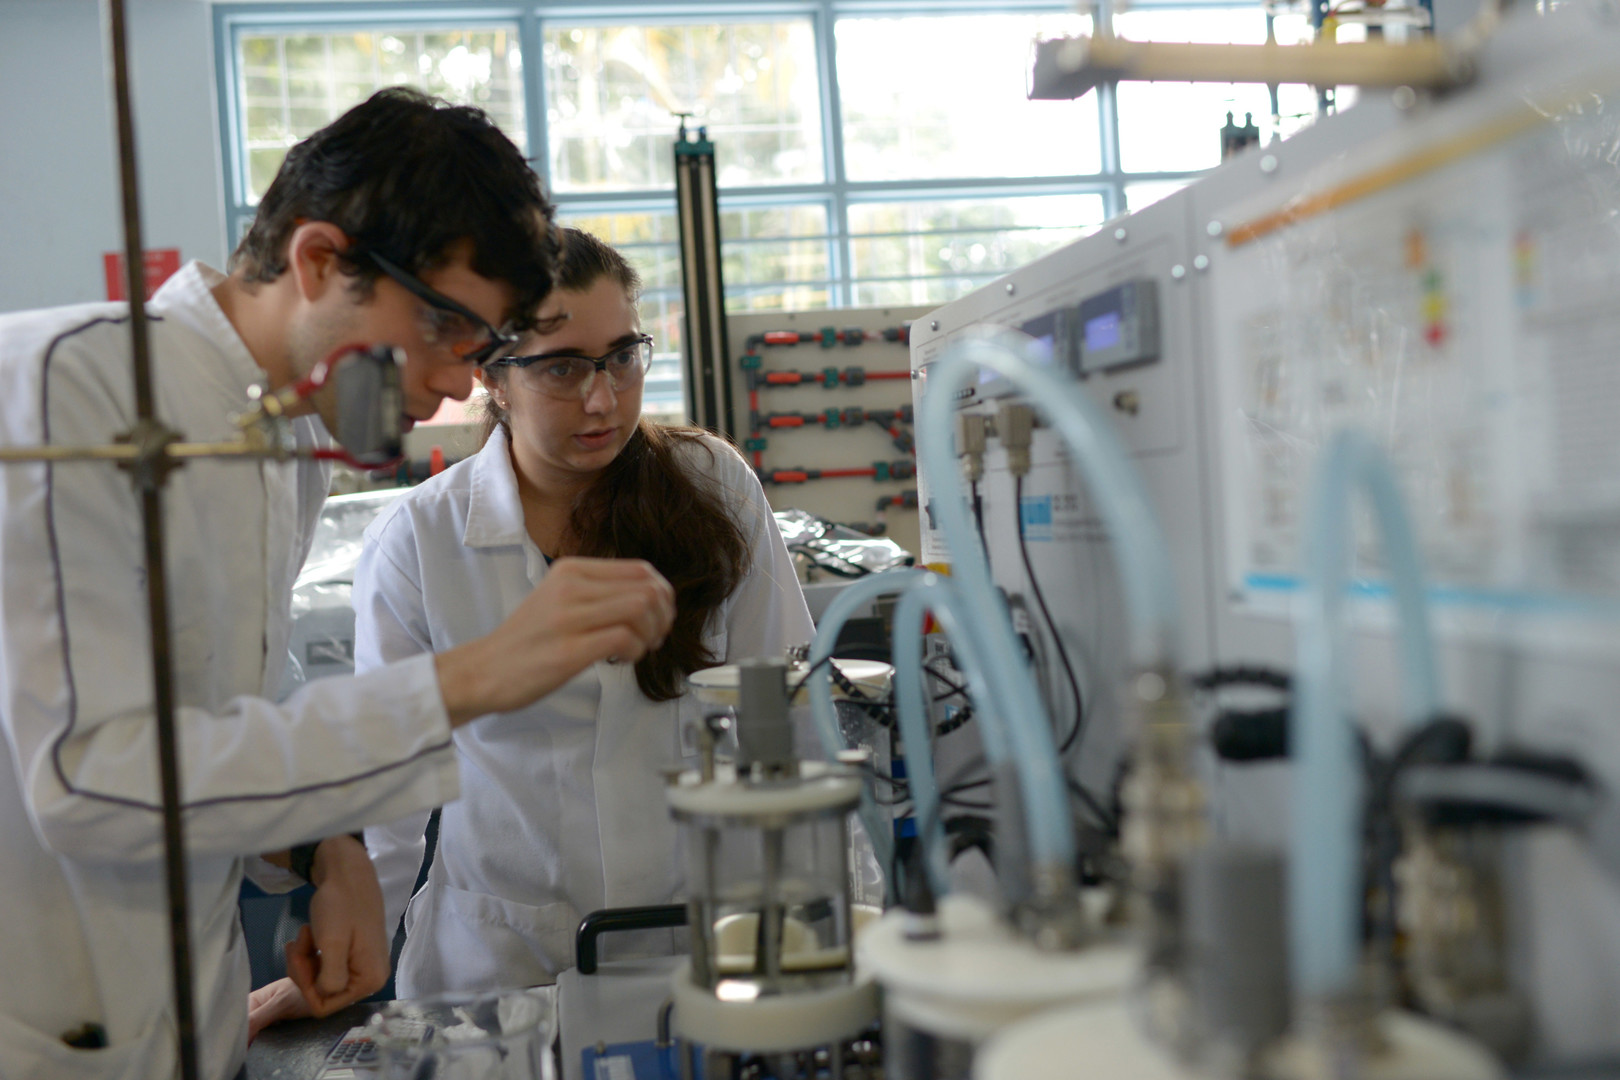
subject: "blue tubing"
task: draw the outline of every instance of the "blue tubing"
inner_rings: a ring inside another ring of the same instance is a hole
[[[923,578],[927,573],[915,567],[888,571],[860,578],[842,590],[823,613],[811,645],[808,661],[813,671],[808,686],[816,728],[826,757],[833,758],[845,747],[838,725],[830,672],[814,669],[830,656],[843,626],[854,613],[881,596],[902,592]],[[862,787],[861,819],[888,882],[892,877],[893,845],[893,824],[873,799],[872,782],[867,782]]]
[[[1177,604],[1168,549],[1135,471],[1109,420],[1076,385],[1024,361],[1018,339],[1005,334],[964,338],[930,366],[918,426],[918,451],[933,488],[931,505],[953,557],[953,577],[967,615],[967,629],[986,669],[992,700],[1004,705],[1028,811],[1031,848],[1036,861],[1073,866],[1074,840],[1065,784],[1049,720],[1028,666],[1019,652],[1008,612],[995,587],[971,522],[966,490],[956,463],[953,422],[957,396],[980,367],[990,368],[1013,383],[1065,441],[1086,478],[1096,503],[1113,536],[1112,548],[1121,574],[1130,622],[1132,659],[1141,667],[1169,666],[1175,647]]]
[[[895,665],[895,696],[899,725],[906,751],[907,778],[919,831],[919,843],[924,845],[926,871],[935,897],[949,892],[948,857],[939,792],[932,765],[932,733],[924,686],[921,623],[924,613],[931,610],[951,640],[962,644],[968,638],[960,615],[961,602],[949,580],[930,573],[903,593],[893,621],[893,654]],[[988,760],[995,764],[1006,760],[1009,752],[1004,732],[1005,721],[995,714],[984,672],[970,649],[959,649],[955,657],[968,682]]]
[[[1411,724],[1423,723],[1438,713],[1438,683],[1417,541],[1391,468],[1383,453],[1363,434],[1343,431],[1331,440],[1317,468],[1307,509],[1304,551],[1305,587],[1300,596],[1297,635],[1297,684],[1289,733],[1294,752],[1294,810],[1289,879],[1291,968],[1295,992],[1310,998],[1334,997],[1356,988],[1363,893],[1359,862],[1362,804],[1360,755],[1349,713],[1350,696],[1345,659],[1348,655],[1343,596],[1352,568],[1353,530],[1348,513],[1355,486],[1367,492],[1384,542],[1399,623],[1399,639],[1405,663],[1404,706]]]

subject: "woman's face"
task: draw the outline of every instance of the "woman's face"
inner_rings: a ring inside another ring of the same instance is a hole
[[[486,379],[491,393],[508,414],[514,458],[519,472],[535,486],[573,488],[591,479],[619,454],[635,430],[639,418],[643,386],[640,379],[615,392],[605,372],[596,372],[585,395],[566,398],[551,396],[538,389],[544,362],[520,368],[507,366]],[[598,358],[635,339],[639,333],[635,310],[622,285],[604,276],[583,291],[554,291],[538,312],[542,326],[566,313],[554,331],[530,334],[520,343],[515,355]]]

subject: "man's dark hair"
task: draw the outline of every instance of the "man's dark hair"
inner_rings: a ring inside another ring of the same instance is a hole
[[[366,254],[375,251],[414,274],[445,264],[458,241],[471,243],[471,268],[481,276],[511,284],[516,294],[507,315],[524,328],[551,287],[557,247],[551,223],[554,212],[538,177],[512,143],[480,109],[448,104],[411,88],[395,87],[381,90],[291,149],[261,202],[255,220],[230,261],[251,282],[272,282],[287,269],[287,243],[299,223],[324,220],[342,229],[353,243],[343,257],[362,295],[368,295],[380,271]]]

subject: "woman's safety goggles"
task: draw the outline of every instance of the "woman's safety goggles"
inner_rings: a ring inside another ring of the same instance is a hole
[[[581,399],[589,397],[598,371],[604,375],[616,393],[640,384],[650,366],[654,342],[650,335],[643,334],[619,344],[602,357],[592,358],[566,351],[536,355],[504,357],[491,363],[490,367],[509,366],[524,370],[526,383],[548,396],[560,399]]]

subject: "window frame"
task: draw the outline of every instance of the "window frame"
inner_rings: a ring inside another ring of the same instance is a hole
[[[275,2],[216,3],[213,9],[216,85],[227,235],[234,246],[255,211],[247,201],[248,166],[245,136],[239,124],[242,73],[238,64],[240,38],[248,34],[298,31],[373,31],[384,28],[470,28],[516,25],[523,64],[524,123],[529,155],[545,176],[550,160],[543,47],[547,23],[568,26],[754,22],[772,19],[808,19],[811,23],[820,88],[824,182],[728,187],[721,194],[722,210],[822,202],[828,210],[828,297],[833,307],[850,306],[855,284],[848,212],[853,203],[916,201],[1093,193],[1103,196],[1105,221],[1126,212],[1126,185],[1148,182],[1189,182],[1203,171],[1130,173],[1121,171],[1117,105],[1111,84],[1100,87],[1096,96],[1101,156],[1098,173],[1019,178],[959,177],[918,180],[852,182],[845,179],[842,104],[837,80],[836,23],[842,17],[906,17],[987,14],[1027,15],[1072,13],[1071,0],[710,0],[703,4],[665,0],[616,0],[603,4],[540,1],[452,4],[439,0],[323,2],[316,0],[279,0]],[[674,191],[640,190],[549,195],[568,215],[674,209]],[[1229,0],[1134,0],[1133,9],[1233,8],[1251,6]],[[763,287],[738,282],[737,296]]]

